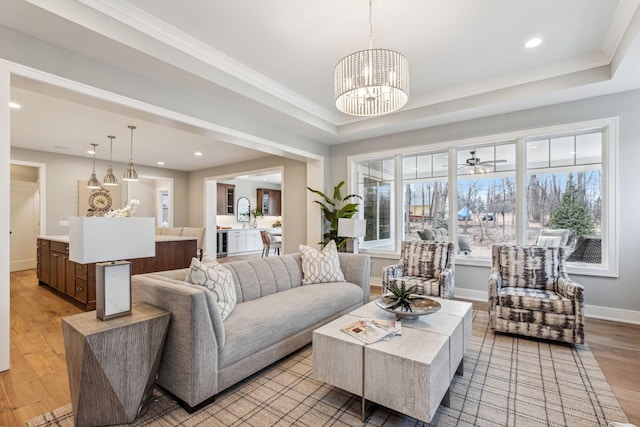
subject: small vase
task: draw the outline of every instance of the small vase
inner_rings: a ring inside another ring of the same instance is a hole
[[[253,218],[253,220],[251,224],[252,228],[257,228],[258,225],[257,220],[256,218]]]

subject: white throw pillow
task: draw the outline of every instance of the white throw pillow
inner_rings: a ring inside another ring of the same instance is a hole
[[[562,237],[560,236],[538,236],[538,238],[536,244],[537,246],[552,247],[559,247]]]
[[[300,250],[303,274],[302,285],[318,283],[345,281],[344,275],[340,267],[337,248],[334,240],[331,240],[321,252],[309,246],[300,245]]]
[[[219,307],[221,311],[222,320],[226,319],[235,307],[237,301],[235,288],[232,273],[211,258],[207,259],[208,263],[200,262],[197,258],[193,258],[187,274],[186,281],[191,284],[203,286],[212,292],[217,301]]]

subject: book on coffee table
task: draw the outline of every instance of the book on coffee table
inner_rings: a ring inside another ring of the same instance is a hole
[[[374,319],[361,319],[343,328],[342,331],[360,340],[366,344],[374,343],[383,340],[387,340],[397,335],[401,335],[401,325],[399,321],[394,321]]]

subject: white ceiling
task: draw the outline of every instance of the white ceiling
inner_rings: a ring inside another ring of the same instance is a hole
[[[333,144],[621,91],[640,88],[640,0],[453,0],[373,0],[373,46],[399,51],[407,57],[411,71],[410,101],[402,111],[375,118],[351,118],[333,108],[333,66],[345,55],[368,47],[368,2],[364,0],[325,0],[316,2],[295,0],[187,0],[179,2],[168,0],[3,0],[1,25],[196,96],[208,102],[328,144]],[[170,169],[189,170],[263,156],[267,153],[218,142],[196,129],[107,105],[87,105],[83,100],[18,80],[12,93],[24,107],[11,116],[13,145],[55,152],[55,145],[68,147],[66,151],[80,155],[91,141],[101,144],[98,157],[108,158],[106,134],[117,135],[114,155],[120,162],[128,159],[129,124],[137,124],[134,151],[154,154],[143,162],[151,165],[162,159]],[[536,49],[524,49],[524,43],[535,35],[544,41]],[[195,150],[206,152],[202,158],[194,159]],[[34,128],[27,123],[47,124]]]

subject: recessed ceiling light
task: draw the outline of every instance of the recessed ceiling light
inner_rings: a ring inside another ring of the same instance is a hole
[[[9,107],[13,109],[20,109],[21,107],[21,105],[15,102],[9,102]]]
[[[162,166],[165,165],[165,162],[161,161],[158,161],[157,164]]]
[[[193,153],[195,154],[193,155],[197,156],[201,156],[204,154],[201,152],[197,152],[199,151]]]
[[[528,48],[533,48],[538,46],[542,43],[542,39],[535,37],[537,38],[532,38],[528,40],[525,44],[525,47]]]

